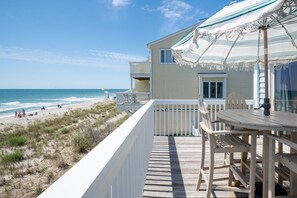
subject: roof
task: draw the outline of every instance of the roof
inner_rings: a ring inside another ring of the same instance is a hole
[[[193,25],[183,29],[174,33],[168,35],[157,40],[151,42],[147,44],[147,47],[150,48],[150,46],[156,43],[158,43],[169,38],[182,33],[188,33],[195,29],[197,26],[201,24],[204,20],[203,21],[199,21],[199,22]]]

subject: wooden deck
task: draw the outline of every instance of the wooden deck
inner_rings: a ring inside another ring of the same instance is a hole
[[[171,137],[173,136],[165,137],[155,136],[146,179],[144,188],[143,197],[158,197],[162,198],[169,197],[196,197],[194,198],[205,197],[206,192],[205,188],[206,186],[204,182],[203,182],[199,191],[195,191],[196,185],[196,181],[198,177],[198,170],[200,162],[201,141],[201,137]],[[212,193],[212,197],[226,197],[230,198],[235,197],[247,197],[247,194],[240,193],[236,193],[229,191],[219,191],[217,190]],[[223,177],[228,177],[228,169],[220,169],[215,171],[214,178]],[[223,155],[216,155],[215,159],[218,164],[223,162]],[[227,180],[217,182],[215,183],[227,184]],[[206,156],[206,164],[208,163],[208,159]],[[259,145],[258,149],[262,147]],[[261,152],[259,149],[257,153]]]

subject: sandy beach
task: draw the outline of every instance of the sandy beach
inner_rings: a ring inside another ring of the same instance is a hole
[[[61,108],[54,108],[42,110],[35,111],[31,112],[27,112],[26,114],[33,114],[33,116],[27,116],[20,118],[15,118],[14,114],[9,117],[4,117],[0,118],[0,130],[2,130],[8,127],[14,126],[18,125],[25,126],[29,124],[38,120],[43,120],[53,118],[57,116],[61,116],[65,113],[79,108],[82,109],[86,109],[90,108],[94,106],[94,104],[103,103],[110,101],[111,100],[105,100],[101,101],[97,100],[98,101],[90,101],[82,103],[76,104],[66,105]],[[34,115],[36,111],[37,115]]]

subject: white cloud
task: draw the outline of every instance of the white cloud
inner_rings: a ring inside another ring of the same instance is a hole
[[[156,10],[160,12],[163,16],[165,19],[164,24],[161,28],[160,31],[161,35],[165,35],[170,34],[179,30],[187,27],[196,23],[201,19],[208,17],[209,15],[208,13],[198,8],[196,8],[189,4],[181,0],[162,0],[161,4]]]
[[[158,9],[163,15],[164,17],[169,19],[176,18],[180,18],[190,10],[192,9],[192,6],[180,0],[163,0],[162,3],[162,4]]]
[[[143,10],[150,13],[156,11],[156,9],[152,7],[148,6],[150,5],[145,5],[145,6],[141,8]]]
[[[126,6],[131,3],[130,2],[129,0],[128,0],[112,0],[112,5],[116,7],[121,7]]]
[[[35,62],[49,64],[56,64],[76,66],[85,67],[89,67],[106,68],[120,70],[128,70],[129,67],[128,62],[133,61],[142,61],[146,59],[146,58],[134,55],[122,53],[93,50],[88,51],[82,55],[67,55],[63,53],[59,53],[39,50],[19,48],[15,47],[4,47],[0,46],[0,59],[18,60],[22,61]]]

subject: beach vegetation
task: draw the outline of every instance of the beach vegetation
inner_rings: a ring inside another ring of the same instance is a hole
[[[16,150],[12,152],[4,155],[2,158],[2,164],[7,165],[11,163],[19,162],[23,160],[24,158],[24,152],[20,150]]]
[[[89,151],[97,145],[125,120],[128,118],[116,109],[115,102],[107,102],[105,103],[99,103],[90,108],[72,110],[67,112],[61,116],[56,116],[49,119],[38,120],[27,125],[10,127],[5,129],[6,131],[0,132],[0,178],[9,178],[3,185],[1,191],[5,187],[15,193],[15,189],[13,185],[18,178],[30,173],[30,178],[34,178],[34,182],[30,184],[30,189],[24,191],[32,197],[41,193],[44,189],[44,187],[55,181],[58,177],[71,167],[71,165],[78,161]],[[27,183],[22,183],[20,188],[24,189],[28,188]],[[44,173],[42,178],[40,172]],[[23,149],[14,150],[20,147]]]
[[[53,178],[55,177],[53,171],[49,171],[47,174],[47,178],[49,184],[50,183],[55,179]]]
[[[28,139],[27,137],[23,135],[22,136],[18,136],[12,135],[14,136],[8,136],[7,139],[7,143],[8,141],[9,145],[14,146],[21,146],[25,145]]]
[[[70,165],[66,162],[64,158],[60,157],[57,159],[57,167],[64,170],[68,169]]]
[[[45,133],[53,133],[55,129],[52,127],[45,127],[44,130]]]
[[[90,143],[89,141],[83,133],[80,133],[75,136],[74,135],[73,142],[74,150],[79,153],[86,153],[90,147]]]
[[[14,129],[14,134],[19,135],[27,134],[25,133],[27,132],[25,128],[26,127],[21,126],[19,126]]]
[[[36,196],[40,195],[43,191],[42,186],[41,188],[41,184],[40,181],[36,187],[35,192],[35,196]]]
[[[67,128],[64,128],[60,131],[64,134],[66,134],[70,132],[71,131]]]
[[[119,119],[115,122],[115,125],[118,127],[119,126],[127,120],[130,116],[129,115],[125,115],[125,116]]]

